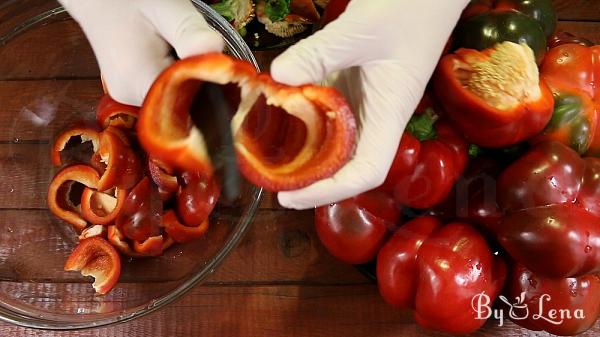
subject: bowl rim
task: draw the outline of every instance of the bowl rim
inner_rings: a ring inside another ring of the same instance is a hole
[[[148,305],[135,307],[130,310],[126,309],[119,315],[92,321],[67,322],[46,318],[42,316],[31,316],[9,309],[4,303],[0,303],[0,321],[28,328],[51,330],[78,330],[110,326],[130,321],[154,312],[180,298],[212,273],[237,245],[247,232],[253,220],[264,193],[263,189],[254,186],[250,189],[250,193],[253,197],[240,216],[239,220],[228,237],[223,247],[200,270],[169,293],[155,299]],[[222,17],[209,6],[200,0],[191,0],[196,9],[203,15],[210,26],[223,33],[226,46],[232,55],[249,62],[259,71],[259,66],[250,48],[234,28]],[[4,45],[14,37],[26,30],[45,20],[61,14],[68,14],[62,6],[57,6],[28,19],[18,25],[0,37],[0,46]]]

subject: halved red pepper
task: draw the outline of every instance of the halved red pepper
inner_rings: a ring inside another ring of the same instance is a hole
[[[126,198],[128,194],[127,190],[116,188],[113,195],[106,193],[97,191],[86,187],[83,191],[81,199],[81,209],[83,217],[92,224],[101,225],[106,225],[113,222],[121,211]]]
[[[82,143],[91,140],[94,154],[98,150],[100,141],[99,140],[99,136],[100,132],[97,128],[93,126],[83,125],[79,125],[68,129],[59,134],[54,141],[52,148],[51,158],[53,165],[58,166],[62,165],[61,153],[65,148],[70,139],[74,137],[80,137]]]
[[[220,54],[207,54],[177,61],[163,72],[156,80],[148,93],[141,109],[137,127],[139,142],[150,156],[159,160],[172,167],[185,171],[196,171],[205,172],[211,176],[213,168],[206,146],[205,140],[200,130],[193,122],[189,112],[195,95],[204,81],[222,84],[234,83],[241,87],[255,77],[256,71],[251,64]]]
[[[544,142],[536,146],[502,172],[497,183],[498,203],[506,213],[500,223],[489,227],[500,243],[512,257],[533,272],[541,276],[558,278],[573,277],[584,274],[600,272],[600,209],[598,203],[600,196],[600,159],[591,157],[583,159],[572,149],[559,142]]]
[[[448,115],[452,119],[459,130],[469,141],[484,147],[502,147],[518,143],[542,131],[552,116],[554,101],[552,93],[543,79],[540,79],[532,50],[527,45],[503,42],[481,52],[468,49],[459,49],[453,54],[446,55],[441,59],[434,80],[436,92]]]
[[[153,236],[146,239],[142,241],[133,240],[133,250],[137,253],[143,256],[158,256],[162,254],[164,245],[165,244],[164,239],[162,235],[156,235],[158,236]]]
[[[95,279],[93,286],[98,294],[105,294],[113,288],[119,279],[121,270],[121,261],[118,253],[112,245],[104,239],[100,237],[94,237],[80,241],[67,260],[64,267],[64,271],[80,271],[83,276],[93,276]]]
[[[68,195],[70,191],[70,184],[75,182],[80,183],[92,189],[97,188],[100,179],[96,170],[90,166],[78,164],[67,166],[60,170],[55,176],[49,185],[47,198],[49,209],[52,213],[61,219],[73,225],[77,231],[81,231],[87,227],[87,222],[81,215],[79,211],[73,204],[69,202]]]
[[[106,93],[100,100],[96,109],[96,119],[99,125],[104,129],[105,129],[111,126],[127,129],[133,129],[137,120],[139,113],[139,109],[138,107],[122,104],[114,100]]]
[[[100,138],[100,145],[98,152],[101,161],[106,164],[106,168],[101,177],[98,187],[98,191],[104,191],[116,187],[127,190],[131,188],[141,180],[143,174],[140,160],[131,148],[123,141],[123,133],[111,126],[101,133]]]
[[[472,303],[475,296],[484,292],[494,301],[503,287],[506,276],[506,266],[502,258],[495,256],[484,238],[475,228],[463,223],[453,223],[443,226],[435,217],[419,217],[401,226],[382,248],[377,257],[377,280],[381,295],[389,303],[399,308],[413,309],[416,321],[424,327],[452,333],[470,333],[480,328],[487,320],[478,318]]]
[[[291,87],[276,83],[266,74],[257,75],[255,70],[249,63],[221,54],[207,54],[178,61],[161,74],[150,90],[143,105],[138,126],[138,134],[141,144],[150,155],[181,171],[204,172],[210,176],[213,172],[204,137],[193,123],[188,110],[202,82],[213,82],[221,85],[236,84],[241,90],[240,103],[231,124],[240,170],[250,182],[273,191],[296,189],[333,174],[349,160],[355,146],[356,128],[354,117],[347,103],[341,94],[334,89],[311,85]],[[263,114],[280,114],[273,121],[267,120],[268,128],[287,128],[289,136],[282,137],[276,145],[267,142],[275,140],[262,138],[247,120]],[[272,108],[266,110],[262,104],[264,99]],[[282,153],[272,153],[273,148],[283,149]]]
[[[579,152],[594,156],[600,155],[600,134],[598,123],[600,123],[600,46],[588,47],[578,44],[563,44],[549,50],[541,66],[541,76],[550,87],[557,99],[555,110],[547,135],[541,137],[541,139],[554,139],[572,147]]]
[[[164,228],[164,230],[168,235],[171,238],[176,242],[187,242],[195,240],[201,238],[205,234],[208,229],[209,225],[209,221],[208,217],[204,219],[201,223],[199,223],[195,226],[191,226],[183,225],[179,220],[176,214],[173,210],[169,210],[163,215],[161,224]]]
[[[468,144],[447,121],[437,121],[438,115],[434,113],[431,104],[426,104],[422,102],[416,113],[411,119],[403,135],[391,168],[383,184],[379,189],[393,193],[398,203],[409,207],[423,209],[431,207],[441,202],[446,198],[455,182],[462,173],[466,165],[468,157]]]

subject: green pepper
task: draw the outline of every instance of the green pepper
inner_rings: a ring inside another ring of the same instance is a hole
[[[546,51],[546,36],[540,24],[534,19],[522,13],[511,10],[505,11],[490,11],[470,17],[460,22],[455,30],[453,38],[454,49],[463,48],[481,50],[493,47],[497,43],[504,41],[510,41],[516,43],[525,43],[534,51],[537,63],[540,64]]]
[[[468,7],[464,10],[462,17],[463,19],[483,13],[491,11],[503,11],[510,10],[520,12],[536,20],[540,25],[545,33],[546,37],[550,37],[555,31],[557,21],[557,17],[551,0],[472,0]]]

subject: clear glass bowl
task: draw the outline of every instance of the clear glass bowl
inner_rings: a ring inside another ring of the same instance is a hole
[[[84,278],[78,272],[63,272],[64,261],[77,243],[77,235],[71,226],[52,215],[47,209],[46,194],[48,185],[57,170],[50,163],[50,148],[53,138],[73,121],[94,120],[94,108],[102,92],[98,69],[91,49],[79,27],[55,1],[33,0],[9,0],[0,5],[0,180],[0,319],[21,326],[49,329],[76,329],[101,326],[130,320],[161,308],[184,294],[211,274],[244,235],[258,206],[262,191],[245,183],[240,199],[233,203],[217,205],[211,217],[211,226],[206,236],[198,241],[173,246],[160,257],[141,259],[123,259],[122,275],[116,287],[105,296],[96,295],[91,285],[91,278]],[[200,0],[194,3],[212,26],[224,36],[228,53],[258,66],[249,48],[229,24]]]

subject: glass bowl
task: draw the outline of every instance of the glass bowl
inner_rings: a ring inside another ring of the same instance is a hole
[[[133,319],[161,308],[184,294],[211,274],[244,235],[259,204],[262,191],[245,183],[240,198],[232,203],[219,203],[212,214],[209,230],[202,239],[186,244],[177,244],[155,258],[122,259],[122,272],[118,285],[106,295],[96,295],[91,284],[92,279],[73,272],[63,272],[65,260],[77,243],[77,234],[72,227],[49,212],[46,200],[47,187],[57,170],[50,162],[50,147],[55,136],[72,122],[84,120],[95,121],[95,106],[102,94],[99,71],[91,49],[79,27],[56,2],[40,0],[16,0],[0,4],[0,171],[0,319],[21,326],[48,329],[77,329],[102,326]],[[258,68],[250,49],[228,23],[200,0],[193,2],[211,25],[224,36],[228,54],[249,61]]]

